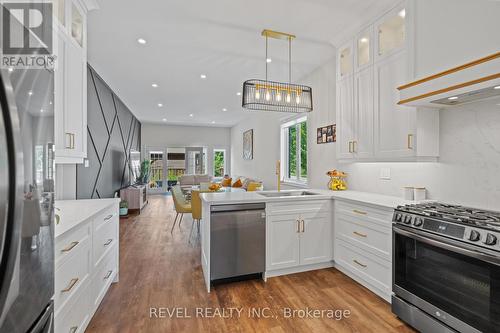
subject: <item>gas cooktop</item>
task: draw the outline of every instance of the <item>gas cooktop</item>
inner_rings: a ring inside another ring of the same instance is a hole
[[[500,251],[500,212],[496,212],[473,208],[436,202],[428,202],[424,203],[406,205],[397,207],[394,213],[393,221],[398,224],[404,225],[407,227],[415,228],[449,237],[455,239]]]

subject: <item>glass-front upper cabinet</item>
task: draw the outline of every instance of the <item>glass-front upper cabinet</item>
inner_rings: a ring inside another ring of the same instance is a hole
[[[356,40],[356,69],[358,70],[370,65],[373,63],[372,46],[372,29],[367,29],[360,34],[359,34]]]
[[[350,42],[346,44],[339,48],[338,57],[338,79],[341,79],[346,77],[352,74],[353,70],[353,50],[352,43]]]
[[[76,4],[72,3],[71,18],[71,36],[77,41],[79,45],[83,47],[83,41],[84,35],[83,37],[84,29],[83,16],[79,10],[75,5]]]
[[[386,56],[403,48],[404,48],[406,39],[406,9],[399,7],[385,16],[376,24],[377,38],[377,58],[381,58]]]
[[[61,25],[64,26],[66,25],[65,18],[66,20],[66,8],[65,3],[66,5],[66,0],[53,0],[52,5],[53,3],[53,13]]]

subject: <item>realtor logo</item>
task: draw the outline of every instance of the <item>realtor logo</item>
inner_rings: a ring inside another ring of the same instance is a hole
[[[53,45],[52,12],[52,3],[30,2],[8,2],[1,5],[2,15],[2,47],[1,51],[2,55],[2,67],[33,68],[53,68],[55,58],[52,54]]]

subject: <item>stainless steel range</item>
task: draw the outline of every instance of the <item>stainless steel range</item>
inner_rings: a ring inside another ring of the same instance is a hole
[[[423,332],[500,332],[500,212],[494,212],[454,205],[433,202],[419,204],[400,206],[395,210],[393,217],[393,287],[392,310],[404,321]]]

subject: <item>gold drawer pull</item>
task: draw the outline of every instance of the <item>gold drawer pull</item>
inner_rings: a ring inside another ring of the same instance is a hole
[[[351,141],[349,141],[349,153],[352,153],[353,151],[352,146],[353,142]]]
[[[297,229],[296,232],[299,233],[300,233],[300,220],[296,220],[297,225]]]
[[[106,221],[110,220],[113,216],[114,215],[109,215],[105,217],[104,220],[105,221]]]
[[[362,211],[354,209],[352,211],[357,214],[363,215],[367,215],[367,212]]]
[[[74,133],[66,132],[65,134],[69,139],[69,145],[65,145],[65,149],[75,149],[75,135]]]
[[[357,141],[353,141],[352,146],[352,152],[355,153],[356,153],[357,148],[356,150]]]
[[[363,234],[356,231],[354,231],[353,234],[354,234],[361,237],[365,238],[368,236],[365,234]]]
[[[113,239],[108,239],[104,244],[104,246],[107,246],[112,243]]]
[[[78,330],[78,326],[74,326],[70,328],[69,333],[74,333]]]
[[[106,280],[111,276],[112,272],[112,270],[110,270],[110,272],[109,270],[107,274],[104,278],[104,280]]]
[[[80,243],[77,241],[75,241],[73,242],[65,248],[60,251],[62,252],[68,252],[70,251]]]
[[[61,292],[68,292],[76,285],[79,280],[78,278],[73,278],[70,282],[68,286],[68,287],[64,288],[66,289],[61,290]]]
[[[358,261],[354,259],[353,262],[358,265],[364,268],[368,267],[366,266],[368,265],[363,264]]]
[[[413,137],[413,134],[408,134],[407,139],[407,148],[411,150],[412,149],[413,149],[412,141]]]

